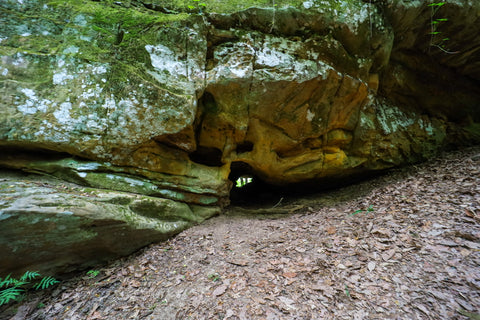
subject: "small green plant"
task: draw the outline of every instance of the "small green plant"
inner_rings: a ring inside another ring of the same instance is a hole
[[[191,0],[192,2],[192,4],[188,5],[188,9],[193,10],[199,11],[197,12],[200,14],[204,13],[203,12],[204,9],[205,11],[207,4],[203,2],[200,2],[200,0]]]
[[[90,270],[86,273],[87,275],[90,279],[94,278],[99,275],[100,271],[96,270]]]
[[[41,281],[31,282],[34,280],[42,276],[37,272],[27,271],[18,279],[13,278],[8,274],[4,279],[0,277],[0,306],[19,299],[26,291],[28,286],[33,285],[32,287],[37,290],[44,289],[60,282],[54,278],[50,276],[44,277],[39,280]]]
[[[434,18],[440,8],[446,4],[446,2],[433,2],[427,6],[431,7],[430,24],[430,47],[436,47],[446,53],[452,54],[458,52],[452,52],[446,49],[446,42],[451,39],[443,36],[441,31],[438,30],[438,27],[443,23],[448,21],[448,18]]]
[[[350,298],[351,297],[349,289],[347,285],[345,283],[345,292],[346,296]]]
[[[217,273],[212,274],[208,275],[208,278],[214,282],[218,281],[219,279],[220,281],[220,275]]]
[[[359,213],[363,213],[364,212],[369,213],[367,212],[372,212],[374,211],[373,206],[374,205],[370,205],[367,210],[363,209],[357,210],[351,214],[349,215],[352,216],[353,216]]]
[[[275,26],[275,17],[276,13],[277,5],[275,2],[275,0],[272,0],[273,10],[272,18],[271,27],[269,31],[269,33],[273,33],[272,32]]]

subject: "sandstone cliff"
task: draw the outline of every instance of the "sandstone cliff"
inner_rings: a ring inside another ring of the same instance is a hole
[[[0,167],[48,175],[76,184],[77,193],[37,189],[43,198],[54,193],[57,200],[34,198],[18,176],[6,174],[0,211],[0,234],[9,236],[0,237],[0,244],[8,258],[1,262],[0,273],[30,267],[66,269],[68,251],[85,256],[82,265],[128,253],[142,246],[171,235],[218,212],[227,204],[233,179],[246,173],[275,186],[306,182],[317,184],[424,160],[446,147],[480,142],[480,36],[477,31],[480,20],[480,2],[468,0],[448,0],[444,6],[428,6],[432,2],[399,0],[372,1],[334,0],[218,1],[157,0],[133,1],[86,1],[6,0],[0,6],[0,70]],[[78,230],[86,230],[98,220],[103,227],[83,238]],[[25,235],[40,232],[45,235],[25,240]],[[37,253],[58,251],[57,258]],[[79,188],[90,188],[91,196],[85,196]],[[115,237],[119,223],[125,235]],[[97,258],[96,251],[113,253]],[[19,254],[30,257],[23,262],[18,259]],[[32,251],[30,241],[35,241],[37,249]],[[112,249],[125,243],[124,250]]]

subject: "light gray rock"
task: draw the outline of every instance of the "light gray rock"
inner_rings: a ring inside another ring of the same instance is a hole
[[[190,205],[166,199],[123,192],[110,191],[102,189],[88,188],[54,179],[49,179],[32,175],[24,176],[1,171],[0,176],[0,248],[2,248],[2,257],[0,265],[0,274],[21,273],[27,270],[39,271],[46,274],[66,273],[87,267],[129,254],[151,243],[167,239],[188,227],[218,213],[219,209]]]

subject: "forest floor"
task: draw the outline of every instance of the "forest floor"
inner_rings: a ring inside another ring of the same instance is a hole
[[[445,154],[435,160],[419,165],[391,171],[385,175],[332,191],[285,199],[275,207],[253,208],[230,207],[226,213],[185,231],[169,241],[152,245],[136,254],[92,271],[89,275],[85,272],[72,279],[63,281],[52,289],[31,294],[23,301],[7,309],[5,315],[15,309],[16,315],[11,319],[116,319],[427,319],[480,319],[480,147]]]

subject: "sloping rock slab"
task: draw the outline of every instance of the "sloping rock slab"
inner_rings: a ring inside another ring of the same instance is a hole
[[[0,176],[0,248],[2,255],[0,266],[0,274],[20,273],[26,270],[39,271],[45,274],[56,274],[65,273],[129,254],[150,243],[163,240],[217,213],[218,209],[209,207],[193,206],[171,200],[130,193],[88,188],[45,177],[29,176],[3,171]]]

